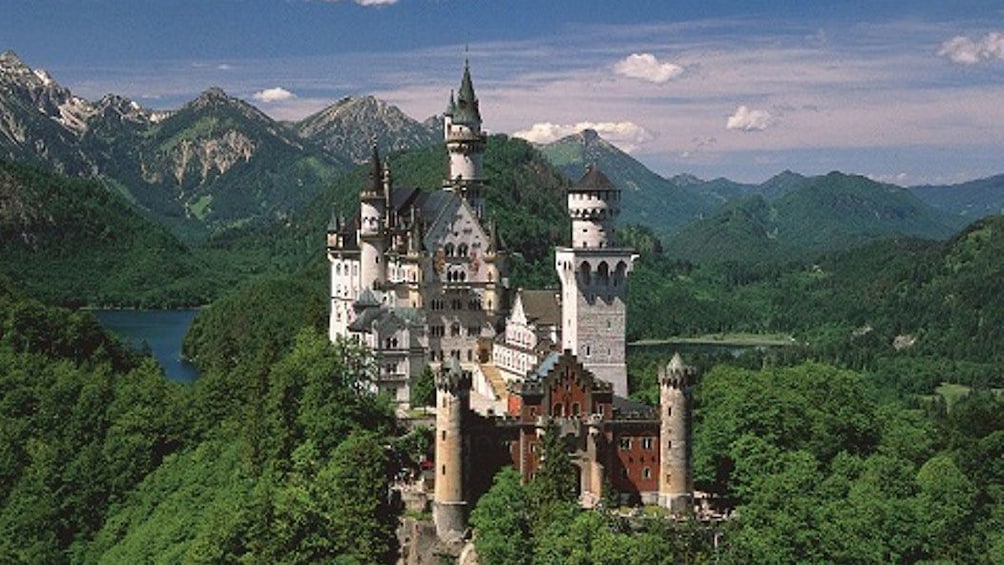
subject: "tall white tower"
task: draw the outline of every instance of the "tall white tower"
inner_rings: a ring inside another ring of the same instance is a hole
[[[486,136],[481,129],[482,122],[479,107],[479,102],[475,94],[468,64],[466,60],[460,88],[455,98],[452,92],[444,117],[444,133],[449,159],[449,176],[445,183],[445,188],[457,192],[466,199],[479,217],[483,216],[484,179],[482,169],[482,159],[486,142]]]
[[[630,249],[617,246],[614,220],[619,213],[621,192],[596,167],[590,167],[585,174],[567,193],[568,208],[572,221],[572,246],[556,249],[556,267],[562,286],[562,347],[572,351],[595,376],[611,383],[615,395],[628,396],[626,361],[626,310],[627,280],[637,256]]]
[[[374,145],[371,163],[370,184],[364,188],[360,194],[360,212],[358,236],[358,244],[360,252],[360,288],[371,289],[385,282],[387,273],[385,254],[388,238],[385,223],[387,200],[383,173],[376,146]]]

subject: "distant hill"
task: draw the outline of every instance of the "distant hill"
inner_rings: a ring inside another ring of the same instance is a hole
[[[422,148],[442,143],[442,122],[435,120],[428,122],[419,122],[409,117],[396,107],[370,96],[356,98],[348,97],[292,125],[300,136],[321,146],[331,154],[348,159],[357,164],[368,160],[374,143],[383,154],[405,150]]]
[[[589,164],[596,164],[611,181],[623,191],[623,202],[620,220],[622,224],[638,223],[648,226],[663,236],[675,233],[690,223],[714,211],[723,200],[717,196],[703,193],[690,184],[701,185],[706,184],[693,177],[683,177],[668,180],[658,175],[627,154],[603,139],[594,130],[587,130],[539,147],[544,155],[571,180],[580,178]]]
[[[909,187],[910,191],[919,198],[934,207],[947,212],[955,214],[972,221],[988,216],[1004,213],[1004,174],[954,185],[928,185]]]
[[[826,252],[847,249],[879,239],[894,237],[913,237],[931,239],[944,239],[952,235],[963,223],[957,219],[928,206],[902,188],[872,181],[864,177],[835,172],[824,176],[807,178],[787,173],[759,186],[756,195],[731,203],[714,216],[691,224],[666,242],[665,251],[667,255],[700,263],[781,261],[806,258]],[[763,195],[777,195],[771,201]]]
[[[207,301],[212,293],[212,285],[206,274],[207,269],[165,228],[140,216],[120,197],[108,191],[98,182],[65,177],[27,166],[0,161],[0,270],[33,296],[49,301],[67,304],[105,304],[160,307],[198,304]]]

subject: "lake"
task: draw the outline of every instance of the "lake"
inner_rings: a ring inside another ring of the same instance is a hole
[[[94,314],[102,326],[136,349],[143,349],[148,346],[153,356],[163,368],[166,377],[172,380],[187,383],[193,382],[200,374],[193,365],[182,359],[181,354],[182,341],[198,310],[189,310],[95,310]]]

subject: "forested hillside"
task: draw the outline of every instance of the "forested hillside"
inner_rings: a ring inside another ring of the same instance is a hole
[[[208,278],[205,264],[163,227],[139,215],[123,200],[98,182],[69,178],[26,166],[0,161],[0,271],[15,280],[34,296],[67,304],[138,306],[172,306],[204,303],[213,295],[220,281]]]
[[[872,181],[864,177],[834,172],[824,176],[775,178],[762,186],[765,193],[733,200],[714,216],[694,222],[666,241],[665,248],[668,255],[697,263],[758,262],[782,263],[794,260],[810,260],[824,253],[854,248],[876,240],[903,237],[946,239],[965,224],[959,218],[934,209],[921,201],[905,189]]]
[[[226,371],[209,370],[191,387],[167,381],[152,360],[136,357],[102,331],[91,314],[50,307],[19,294],[7,280],[0,279],[0,456],[0,554],[11,563],[267,562],[272,563],[309,563],[351,556],[355,563],[386,562],[396,549],[393,528],[397,511],[387,499],[388,471],[399,452],[384,448],[395,434],[393,419],[386,404],[363,387],[374,365],[365,351],[331,345],[323,335],[309,329],[299,331],[287,349],[257,356],[257,363]]]

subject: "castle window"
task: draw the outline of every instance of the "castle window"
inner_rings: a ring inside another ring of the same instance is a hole
[[[446,466],[444,465],[442,465],[441,470],[441,474],[444,475],[446,474]]]
[[[451,336],[454,337],[460,336],[461,332],[461,327],[459,323],[453,323],[451,326]]]
[[[621,437],[618,441],[618,445],[620,450],[631,450],[631,437]]]
[[[569,415],[575,416],[579,416],[580,414],[580,404],[576,402],[572,404],[571,414]]]
[[[564,415],[563,404],[559,403],[558,403],[553,406],[552,411],[552,415],[556,417],[561,417]]]
[[[653,438],[651,437],[644,437],[642,440],[642,448],[645,450],[651,450],[653,447]]]
[[[642,473],[643,479],[647,479],[645,480],[651,479],[651,469],[647,467],[644,467]]]
[[[628,471],[628,469],[626,468],[622,468],[621,470],[621,474],[622,478],[627,479],[629,478]]]
[[[666,412],[667,417],[671,417],[672,415],[672,406],[668,406],[670,407],[667,407],[667,414]]]
[[[667,449],[672,449],[672,442],[673,441],[669,440],[667,442]]]
[[[441,432],[441,440],[444,441],[446,440],[446,431],[444,430],[442,431]],[[443,403],[445,408],[446,403],[444,398],[444,402]]]

